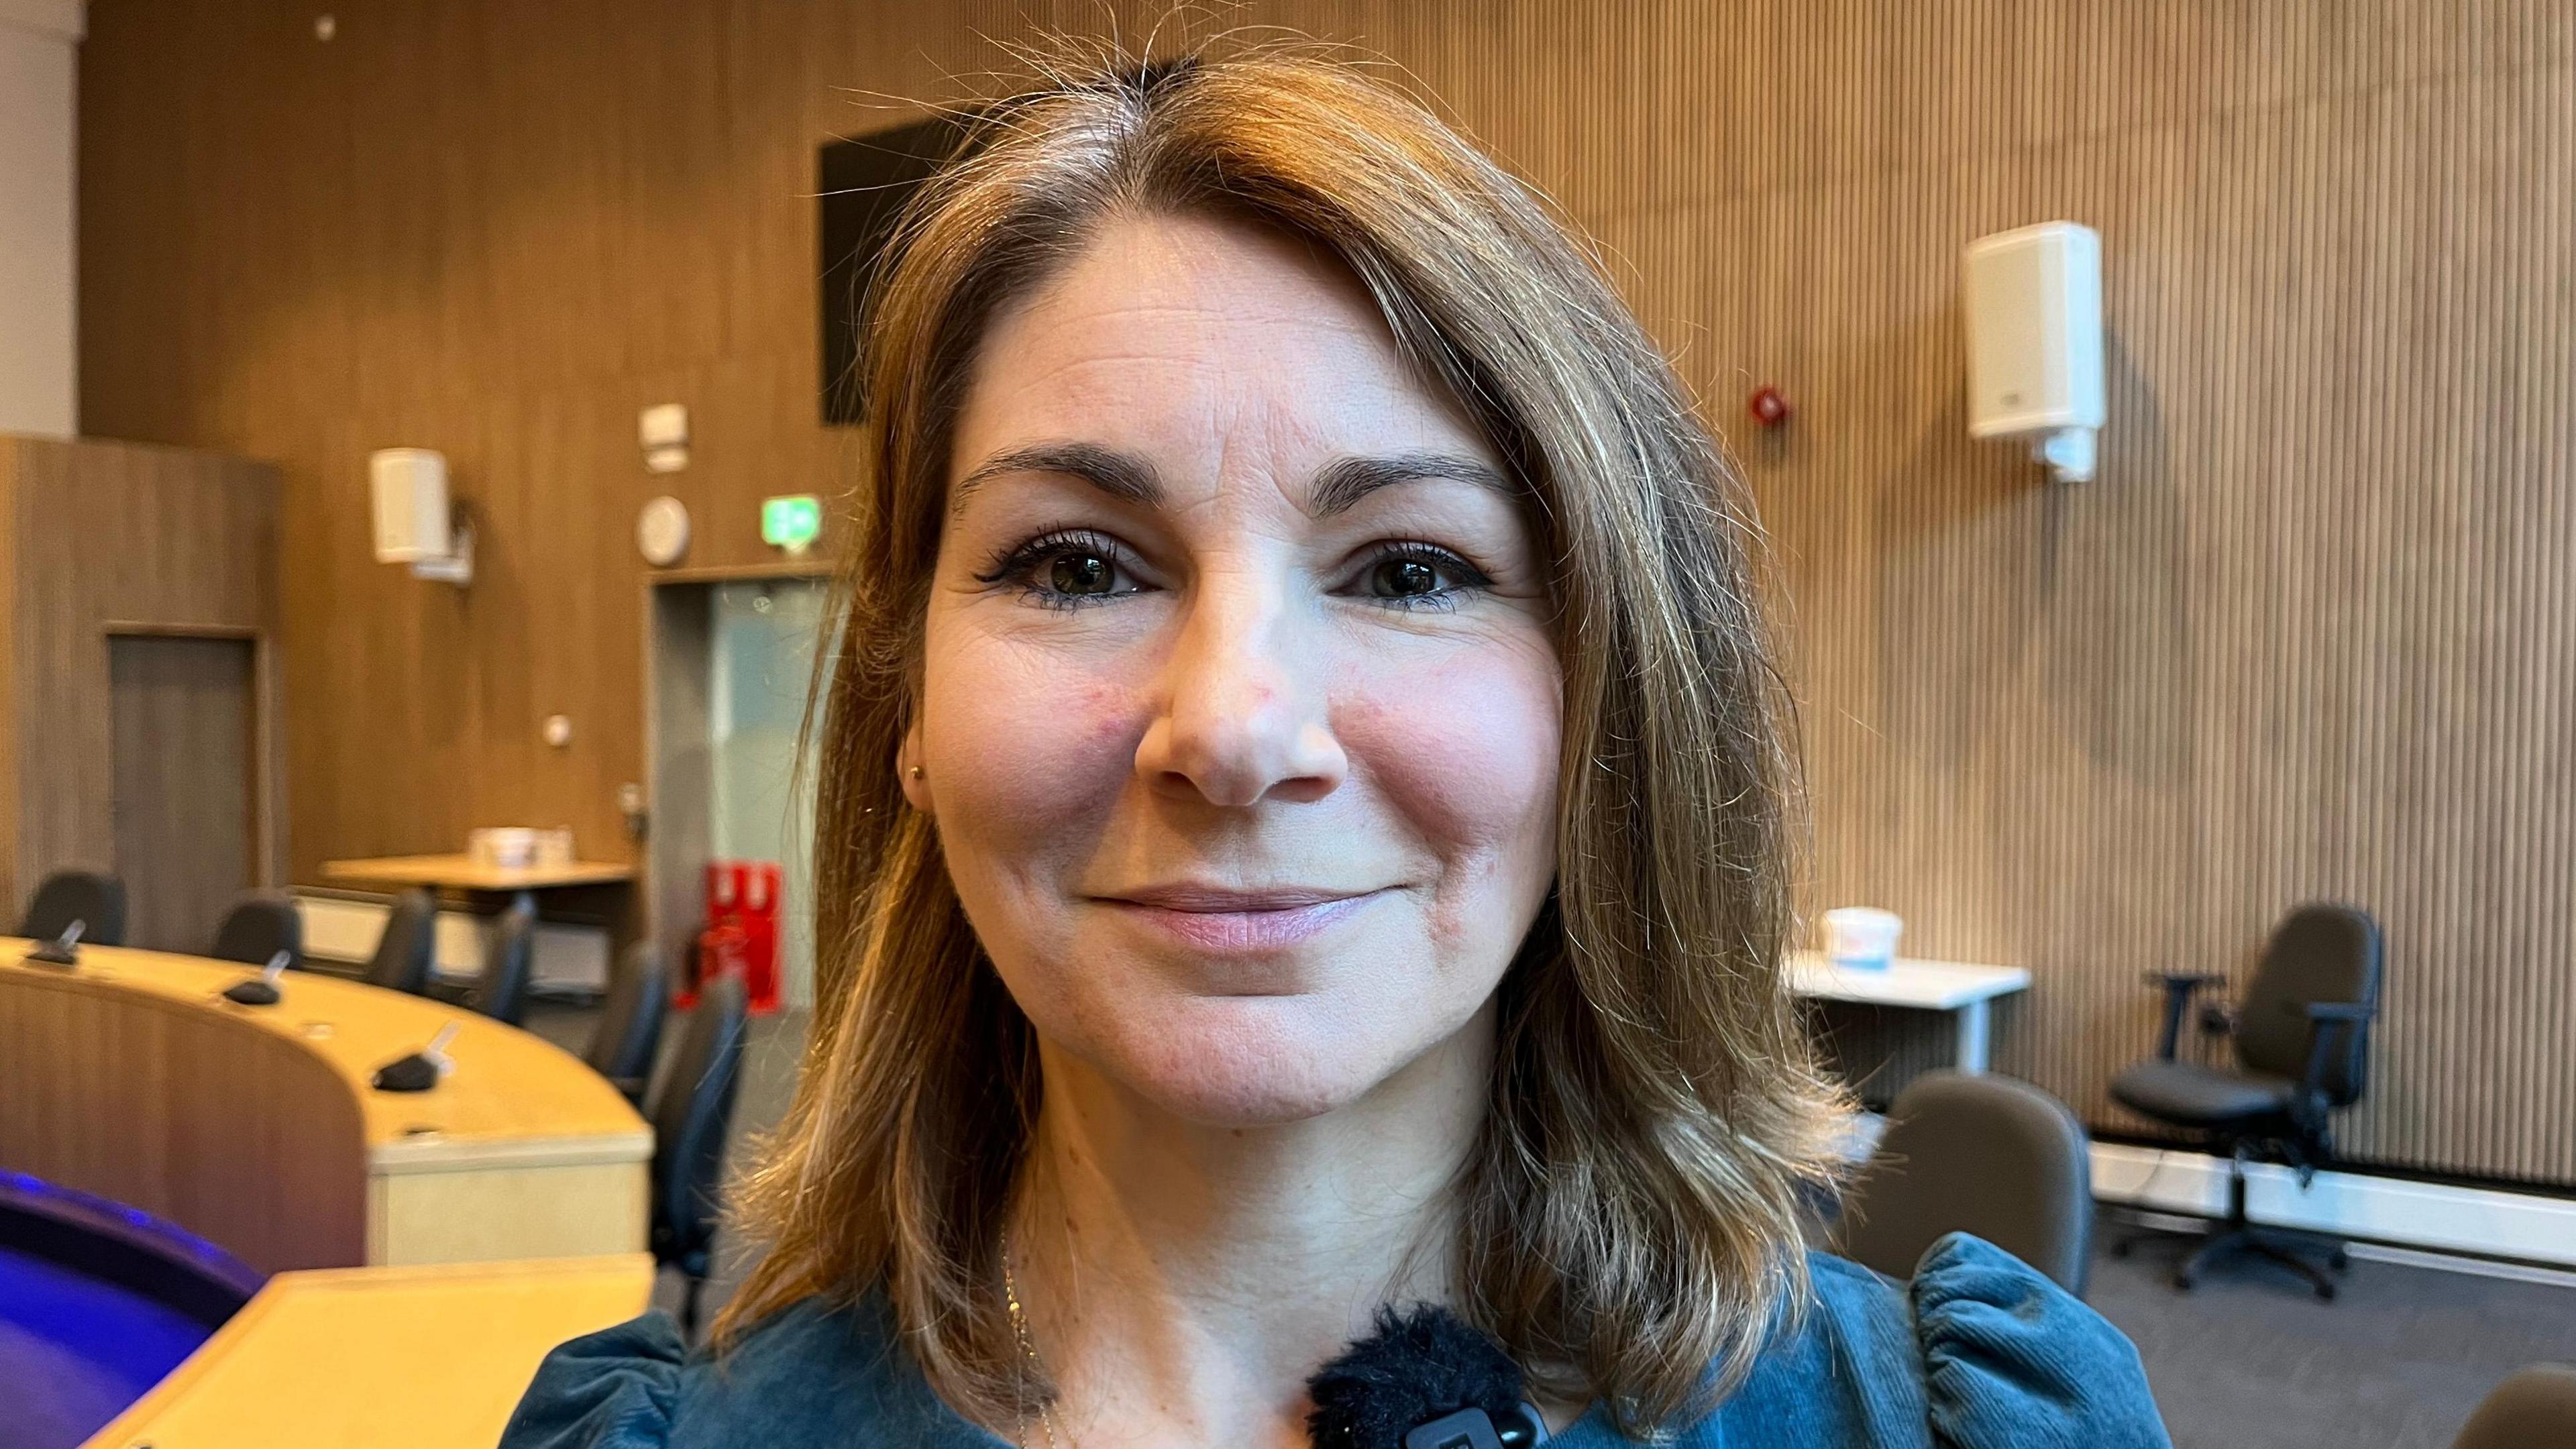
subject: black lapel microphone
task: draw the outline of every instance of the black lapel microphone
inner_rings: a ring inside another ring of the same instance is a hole
[[[1492,1339],[1436,1305],[1418,1304],[1406,1312],[1381,1306],[1370,1334],[1324,1365],[1307,1383],[1312,1404],[1307,1426],[1314,1449],[1527,1449],[1548,1442],[1544,1419],[1523,1397],[1523,1372]]]

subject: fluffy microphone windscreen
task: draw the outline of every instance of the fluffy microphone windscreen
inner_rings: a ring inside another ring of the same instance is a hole
[[[1407,1311],[1380,1307],[1371,1334],[1322,1367],[1310,1380],[1309,1434],[1315,1449],[1403,1449],[1408,1430],[1462,1409],[1482,1409],[1499,1425],[1521,1410],[1522,1371],[1493,1340],[1440,1307],[1420,1303]]]

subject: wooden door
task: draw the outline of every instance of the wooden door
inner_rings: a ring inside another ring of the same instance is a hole
[[[115,853],[129,896],[129,945],[201,954],[208,947],[224,910],[256,880],[257,785],[254,649],[249,639],[134,634],[110,636]]]

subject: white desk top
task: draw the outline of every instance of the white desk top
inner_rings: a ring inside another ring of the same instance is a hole
[[[2030,972],[2021,968],[1900,958],[1883,970],[1842,968],[1815,951],[1792,953],[1787,962],[1792,990],[1805,997],[1931,1010],[1952,1010],[2028,988]]]

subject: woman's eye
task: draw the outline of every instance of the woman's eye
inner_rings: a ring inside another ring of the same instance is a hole
[[[1142,586],[1127,563],[1122,548],[1108,536],[1084,532],[1048,534],[1017,546],[995,560],[990,569],[975,576],[985,584],[1010,585],[1032,601],[1053,608],[1072,608],[1138,592]]]
[[[1379,561],[1371,570],[1370,585],[1374,597],[1390,599],[1423,596],[1441,591],[1442,583],[1438,569],[1431,564],[1415,558],[1396,558]]]
[[[1098,552],[1085,550],[1060,553],[1053,560],[1048,571],[1048,583],[1053,592],[1073,596],[1101,595],[1111,592],[1116,572],[1114,561]]]
[[[1363,567],[1357,591],[1372,601],[1399,608],[1439,607],[1456,603],[1458,595],[1490,585],[1491,580],[1462,558],[1446,550],[1418,544],[1394,547]]]

